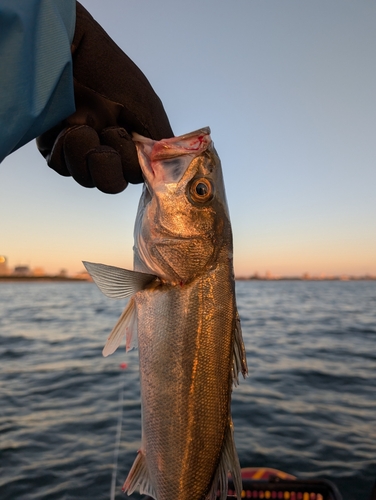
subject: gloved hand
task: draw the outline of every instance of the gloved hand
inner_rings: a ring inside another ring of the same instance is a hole
[[[49,166],[61,175],[71,176],[81,185],[87,187],[96,187],[106,193],[118,193],[125,189],[128,183],[139,183],[143,181],[135,147],[131,137],[133,131],[156,140],[174,136],[162,104],[146,78],[136,65],[128,58],[78,1],[75,33],[72,48],[73,69],[76,112],[52,129],[37,138],[38,149],[46,159]]]

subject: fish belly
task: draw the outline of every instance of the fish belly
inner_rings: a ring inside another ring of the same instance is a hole
[[[208,495],[217,469],[219,465],[225,439],[231,425],[230,404],[232,379],[231,370],[233,355],[233,336],[235,316],[234,292],[227,268],[222,268],[188,285],[144,291],[137,294],[138,325],[142,410],[142,448],[149,477],[155,497],[159,500],[203,499]]]

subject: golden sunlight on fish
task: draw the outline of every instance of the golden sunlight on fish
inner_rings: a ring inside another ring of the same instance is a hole
[[[239,461],[235,447],[230,409],[232,384],[238,382],[238,373],[247,374],[246,358],[236,305],[232,255],[232,236],[220,161],[211,140],[209,127],[183,136],[160,141],[155,141],[136,135],[135,140],[145,183],[139,205],[134,234],[134,272],[100,264],[84,263],[95,282],[107,296],[117,298],[132,297],[110,335],[103,351],[104,357],[114,352],[125,336],[128,351],[138,337],[142,409],[142,446],[122,488],[129,494],[136,490],[160,500],[195,500],[214,499],[218,491],[222,500],[226,498],[228,471],[232,475],[239,500],[242,487]]]

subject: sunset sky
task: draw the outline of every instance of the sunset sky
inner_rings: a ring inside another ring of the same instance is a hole
[[[325,274],[376,274],[376,2],[365,0],[192,0],[188,3],[177,0],[82,0],[83,4],[118,44],[141,68],[162,100],[176,136],[207,125],[211,127],[213,140],[222,161],[234,234],[236,275],[265,274],[266,270],[278,275]],[[5,159],[0,168],[0,253],[7,256],[11,267],[21,264],[43,268],[52,274],[63,268],[74,274],[82,269],[81,260],[101,262],[128,268],[132,266],[133,225],[141,186],[130,186],[123,193],[113,196],[79,186],[72,179],[61,177],[46,166],[33,142]]]

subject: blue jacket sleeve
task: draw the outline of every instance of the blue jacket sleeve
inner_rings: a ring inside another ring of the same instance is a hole
[[[74,102],[71,48],[75,26],[76,0],[0,0],[0,162],[10,153],[52,127],[75,111]]]

